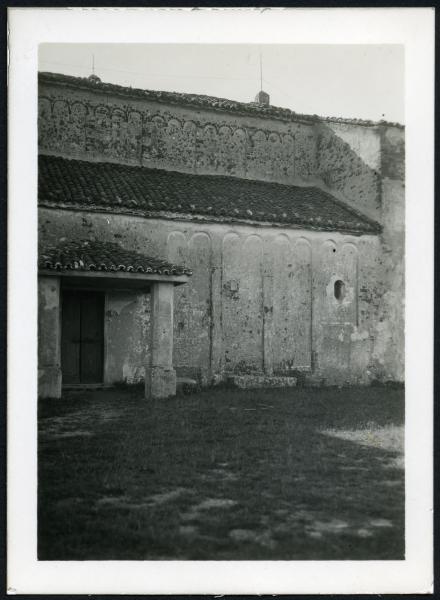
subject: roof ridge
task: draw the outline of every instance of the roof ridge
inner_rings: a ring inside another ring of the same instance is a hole
[[[288,108],[260,104],[256,102],[245,102],[201,94],[144,89],[103,82],[95,76],[87,77],[80,77],[53,72],[39,71],[38,75],[39,81],[57,82],[100,91],[145,98],[164,103],[178,103],[228,112],[251,114],[256,114],[261,117],[270,118],[286,121],[296,121],[310,123],[323,123],[330,122],[374,127],[381,126],[389,126],[404,128],[403,124],[384,120],[376,121],[372,120],[329,116],[323,116],[298,113]]]

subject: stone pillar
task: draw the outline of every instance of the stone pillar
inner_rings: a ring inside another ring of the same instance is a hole
[[[151,341],[150,364],[146,371],[145,384],[145,398],[157,399],[170,397],[176,395],[176,375],[173,365],[173,322],[174,286],[172,282],[154,282],[151,287]]]
[[[56,277],[39,277],[38,286],[38,397],[43,398],[61,398],[62,375],[61,370],[61,334],[60,291],[60,279]]]

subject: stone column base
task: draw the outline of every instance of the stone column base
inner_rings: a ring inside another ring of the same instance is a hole
[[[145,397],[148,399],[162,399],[174,396],[176,395],[176,371],[172,368],[158,367],[154,367],[146,368],[145,383]]]
[[[62,375],[60,367],[56,366],[48,366],[38,369],[38,398],[48,398],[59,399],[61,398],[62,380]]]

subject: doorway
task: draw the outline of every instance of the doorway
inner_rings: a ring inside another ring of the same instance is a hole
[[[62,298],[62,313],[61,356],[63,384],[91,384],[102,383],[103,377],[103,347],[104,325],[104,294],[97,292],[64,290]]]

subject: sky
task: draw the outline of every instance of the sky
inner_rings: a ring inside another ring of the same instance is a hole
[[[390,121],[404,123],[404,47],[399,45],[315,45],[155,44],[41,44],[39,50],[39,70],[84,77],[91,75],[94,61],[94,72],[105,82],[146,89],[204,94],[245,102],[253,101],[260,88],[260,54],[262,66],[262,87],[270,96],[270,104],[287,108],[303,114]]]

